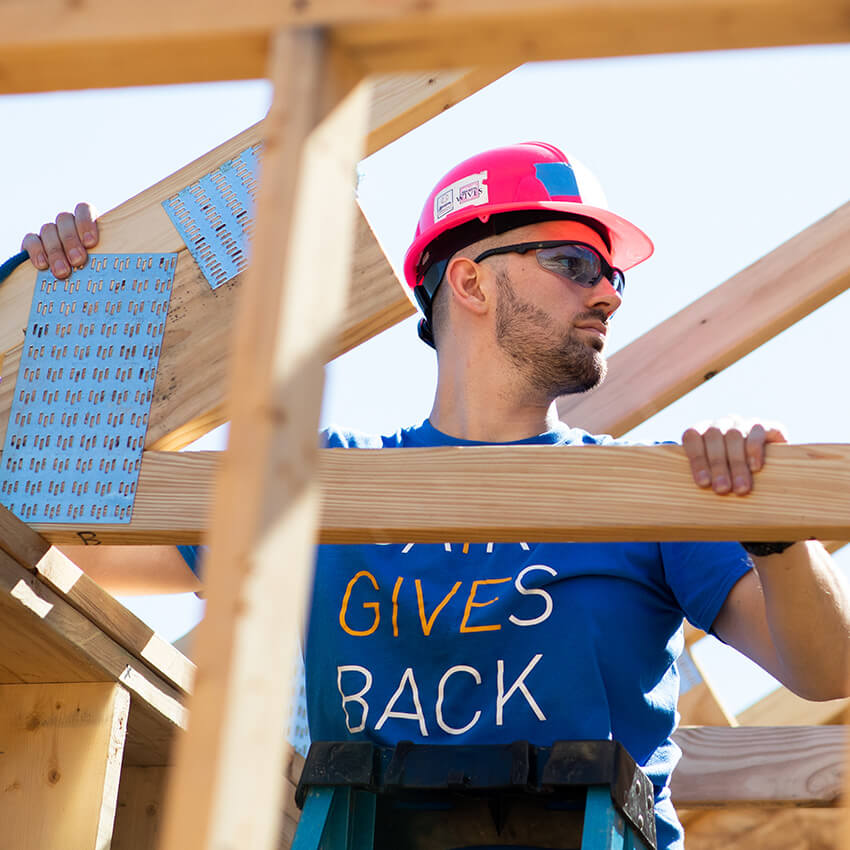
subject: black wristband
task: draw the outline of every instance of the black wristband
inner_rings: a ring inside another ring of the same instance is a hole
[[[766,556],[781,553],[793,545],[798,541],[784,542],[743,542],[742,540],[741,544],[746,551],[750,554],[758,556]]]

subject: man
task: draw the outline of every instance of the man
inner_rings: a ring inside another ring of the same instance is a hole
[[[681,848],[681,831],[669,798],[668,780],[679,754],[670,737],[674,727],[683,616],[745,653],[803,697],[826,700],[845,695],[850,637],[850,606],[845,585],[821,545],[815,542],[747,544],[750,555],[737,543],[477,544],[449,541],[444,544],[320,546],[305,658],[311,733],[315,740],[369,739],[387,745],[404,739],[434,743],[499,743],[522,739],[544,745],[559,739],[613,738],[622,742],[655,784],[659,848]],[[448,445],[517,444],[572,446],[613,442],[566,426],[554,414],[553,401],[561,394],[588,391],[605,377],[604,347],[611,318],[622,301],[625,270],[648,258],[653,244],[637,227],[590,201],[577,167],[552,145],[531,143],[488,151],[460,164],[442,179],[427,200],[404,270],[424,313],[419,335],[437,349],[439,379],[432,412],[424,424],[379,437],[329,429],[328,446],[373,448]],[[732,425],[688,430],[682,439],[697,485],[746,496],[763,461],[765,443],[786,441],[781,429]],[[86,210],[78,211],[23,241],[32,258],[59,273],[82,261],[97,232]],[[428,510],[427,481],[423,481],[422,510]]]

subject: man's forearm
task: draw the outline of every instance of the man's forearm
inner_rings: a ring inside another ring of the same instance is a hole
[[[821,700],[848,696],[848,678],[850,674],[850,588],[830,556],[819,542],[807,541],[791,547],[781,554],[753,558],[763,591],[768,624],[782,674],[781,680],[803,697]]]

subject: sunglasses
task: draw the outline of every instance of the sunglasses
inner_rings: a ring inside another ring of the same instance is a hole
[[[595,248],[587,244],[574,241],[540,241],[503,246],[483,252],[473,260],[477,263],[491,256],[509,253],[525,254],[530,251],[535,251],[538,264],[545,270],[552,272],[584,288],[591,288],[597,285],[603,278],[607,278],[617,293],[622,295],[625,285],[625,279],[622,271],[611,266]]]

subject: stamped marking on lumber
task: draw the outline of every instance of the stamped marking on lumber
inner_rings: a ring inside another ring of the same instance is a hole
[[[0,470],[0,501],[25,522],[130,523],[176,262],[176,254],[92,255],[87,267],[61,282],[47,272],[40,273],[36,283]]]
[[[262,144],[258,143],[223,164],[167,200],[161,203],[211,287],[215,289],[233,278],[247,267],[250,235],[254,224],[255,202]]]

